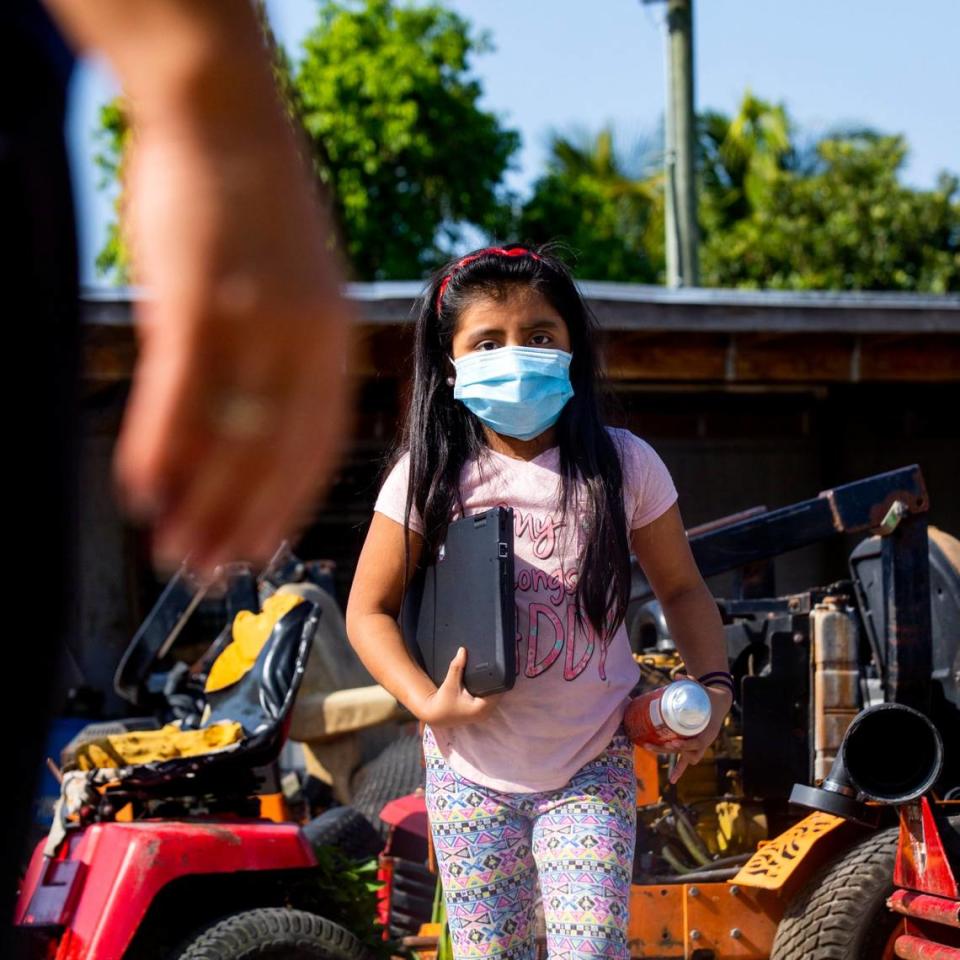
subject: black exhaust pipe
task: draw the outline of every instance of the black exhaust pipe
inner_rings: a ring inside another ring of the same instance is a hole
[[[943,762],[943,749],[941,737],[932,722],[920,712],[901,704],[890,703],[873,706],[859,713],[848,727],[829,774],[819,788],[796,783],[790,797],[791,802],[874,826],[879,820],[879,811],[866,805],[867,800],[886,805],[904,804],[918,798],[930,789],[939,777]]]

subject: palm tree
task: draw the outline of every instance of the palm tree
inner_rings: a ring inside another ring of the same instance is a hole
[[[790,169],[794,159],[791,124],[783,105],[761,100],[747,90],[733,119],[716,112],[706,112],[699,119],[703,195],[706,218],[716,221],[713,226],[728,224],[743,218],[763,203],[781,175]]]
[[[518,224],[521,236],[530,241],[561,240],[575,253],[577,275],[590,279],[655,282],[663,270],[662,211],[662,177],[651,160],[650,139],[643,139],[629,155],[619,148],[612,129],[608,126],[594,134],[583,130],[569,135],[553,133],[546,173],[535,184],[533,194],[521,210]]]

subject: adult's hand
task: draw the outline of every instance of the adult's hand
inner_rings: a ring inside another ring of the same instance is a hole
[[[173,566],[189,552],[193,566],[206,571],[227,559],[263,560],[303,522],[333,464],[344,415],[346,346],[349,311],[341,298],[315,202],[294,155],[289,157],[245,128],[222,142],[175,135],[163,127],[144,131],[135,148],[129,184],[134,256],[148,294],[139,319],[141,352],[116,455],[116,475],[121,493],[132,509],[155,524],[157,558]]]
[[[133,515],[152,525],[157,559],[172,568],[187,554],[194,569],[208,574],[226,559],[264,560],[305,522],[333,466],[344,421],[346,349],[351,312],[339,294],[340,273],[329,249],[330,236],[305,163],[274,91],[267,54],[250,0],[50,0],[81,42],[101,49],[117,69],[130,105],[133,136],[124,191],[135,279],[146,295],[136,311],[140,353],[114,462],[118,493]]]

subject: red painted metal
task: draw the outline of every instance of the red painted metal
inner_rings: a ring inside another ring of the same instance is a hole
[[[906,960],[960,960],[960,949],[939,944],[920,937],[909,935],[905,935],[898,938],[895,945],[896,956]]]
[[[426,838],[429,830],[425,798],[422,794],[411,794],[391,801],[380,811],[380,819],[393,826],[399,827],[420,836]]]
[[[60,960],[118,960],[123,954],[157,894],[169,883],[181,877],[254,871],[299,869],[316,866],[315,852],[296,825],[258,821],[216,822],[141,821],[129,823],[99,823],[69,836],[58,857],[58,864],[76,863],[82,876],[73,892],[75,903],[59,919],[65,928],[56,956]],[[45,914],[44,902],[49,893],[45,881],[51,866],[38,846],[30,865],[16,912],[16,923],[35,926]],[[55,873],[68,869],[57,865]]]
[[[887,941],[884,946],[879,960],[896,960],[895,944],[897,939],[906,932],[905,920],[900,920],[896,925],[895,929],[891,933]]]
[[[919,919],[947,925],[960,929],[960,901],[898,889],[887,901],[889,908],[896,912]]]
[[[389,933],[388,929],[394,872],[394,861],[392,857],[380,855],[377,878],[381,885],[377,891],[377,920],[384,928],[383,939],[389,939]]]
[[[947,857],[928,799],[924,796],[917,802],[900,806],[900,831],[898,851],[894,873],[894,885],[919,892],[955,900],[960,899],[960,888]]]

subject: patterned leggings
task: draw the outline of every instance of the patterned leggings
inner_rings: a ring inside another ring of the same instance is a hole
[[[441,755],[429,726],[424,733],[427,805],[444,893],[455,959],[496,957],[500,960],[532,960],[535,953],[534,904],[539,880],[549,960],[576,960],[596,957],[627,960],[628,908],[636,823],[635,782],[632,748],[621,730],[602,754],[582,767],[564,788],[534,793],[503,793],[473,783],[453,771]]]

